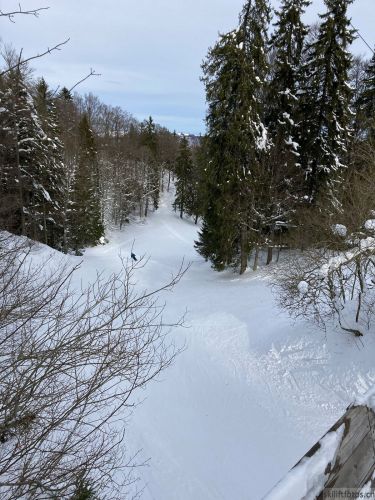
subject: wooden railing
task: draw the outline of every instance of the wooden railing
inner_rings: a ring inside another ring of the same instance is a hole
[[[301,500],[305,498],[327,499],[332,498],[350,498],[346,496],[340,496],[340,489],[344,495],[347,490],[351,494],[351,498],[360,498],[354,495],[359,494],[364,487],[375,489],[375,414],[372,409],[364,405],[350,406],[346,412],[327,433],[293,468],[283,480],[266,496],[264,500]]]

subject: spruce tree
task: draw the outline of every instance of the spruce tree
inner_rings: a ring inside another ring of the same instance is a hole
[[[359,99],[360,108],[363,116],[364,122],[364,127],[366,136],[372,140],[375,140],[375,51],[366,69],[365,76],[363,83],[363,89]]]
[[[101,217],[101,202],[99,186],[99,177],[97,151],[94,136],[90,126],[87,114],[83,114],[78,127],[79,139],[79,150],[75,174],[73,197],[73,209],[71,219],[71,236],[74,247],[76,251],[85,246],[96,244],[104,233],[104,228]]]
[[[193,187],[192,183],[193,165],[189,144],[186,137],[182,137],[180,143],[179,152],[176,160],[175,169],[175,173],[177,177],[175,184],[176,188],[176,193],[173,205],[175,210],[178,209],[181,218],[183,217],[183,213],[191,213],[192,207],[192,195]]]
[[[305,9],[310,4],[310,0],[283,0],[280,9],[277,13],[278,19],[275,25],[276,29],[271,40],[271,44],[275,58],[273,66],[273,75],[270,83],[269,94],[269,110],[267,124],[273,143],[273,150],[279,164],[288,168],[289,164],[294,165],[299,157],[298,126],[302,118],[299,103],[299,93],[301,89],[301,73],[302,55],[305,38],[308,31],[302,20]]]
[[[147,163],[147,167],[145,183],[146,185],[146,205],[145,214],[147,217],[148,207],[148,199],[151,198],[155,211],[158,207],[160,195],[160,174],[158,160],[158,141],[155,123],[150,115],[149,119],[144,121],[141,128],[141,144],[146,147],[147,155],[146,161]]]
[[[259,244],[268,246],[268,254],[267,263],[272,262],[275,240],[279,245],[282,228],[289,226],[299,198],[303,177],[300,162],[299,127],[302,118],[299,95],[302,84],[302,55],[306,36],[308,31],[302,20],[305,8],[310,4],[310,0],[283,0],[280,9],[277,13],[276,28],[270,43],[273,56],[270,81],[265,106],[267,118],[266,122],[271,143],[270,151],[265,161],[263,171],[263,182],[256,187],[259,195],[263,192],[263,196],[258,196],[258,228],[260,232]]]
[[[43,124],[38,114],[31,94],[23,73],[18,68],[9,72],[2,82],[2,100],[1,127],[4,135],[5,159],[2,170],[2,195],[8,199],[12,206],[12,215],[6,228],[16,233],[25,235],[35,240],[48,242],[46,227],[46,221],[49,215],[52,221],[55,208],[49,191],[50,183],[50,170],[49,166],[51,152],[48,147],[47,136],[43,128]]]
[[[66,187],[66,179],[64,173],[63,157],[64,153],[62,143],[59,137],[60,133],[57,123],[57,114],[52,93],[51,93],[43,77],[37,84],[35,94],[35,106],[45,134],[44,141],[46,156],[46,164],[44,174],[43,184],[48,191],[48,201],[44,198],[41,200],[40,209],[43,214],[44,237],[44,241],[51,246],[62,247],[63,241],[63,227],[62,210]]]
[[[63,228],[63,237],[62,250],[65,252],[74,247],[74,237],[73,228],[71,223],[74,219],[75,207],[73,200],[75,187],[75,183],[74,179],[75,175],[80,146],[79,141],[79,129],[80,115],[73,97],[67,88],[63,87],[56,97],[54,101],[56,107],[59,133],[63,146],[63,175],[64,179],[63,188],[63,195],[61,212],[61,216]]]
[[[352,57],[348,51],[350,45],[353,40],[353,32],[350,28],[350,20],[347,15],[348,6],[354,0],[325,0],[327,12],[320,16],[322,20],[317,39],[307,49],[307,58],[304,70],[304,78],[306,83],[303,90],[303,110],[304,118],[301,130],[301,143],[302,162],[308,181],[308,194],[310,201],[315,201],[322,190],[327,190],[331,200],[334,204],[336,200],[335,192],[337,184],[340,180],[340,171],[346,167],[347,143],[350,133],[351,113],[350,109],[351,91],[348,81]]]
[[[247,266],[251,226],[251,211],[255,193],[253,189],[254,178],[260,171],[260,153],[267,148],[267,132],[263,122],[263,109],[262,105],[267,69],[267,31],[270,13],[269,3],[264,0],[247,1],[241,13],[239,25],[237,29],[221,36],[215,46],[210,50],[206,61],[203,66],[206,97],[208,103],[207,124],[207,144],[209,160],[206,173],[208,197],[199,240],[196,244],[198,250],[205,258],[210,259],[215,269],[221,270],[230,265],[239,266],[242,274]]]
[[[190,184],[191,191],[186,209],[187,214],[194,217],[195,224],[198,224],[198,219],[204,215],[206,209],[207,195],[206,171],[209,160],[205,136],[200,141],[199,145],[193,149],[193,166]]]

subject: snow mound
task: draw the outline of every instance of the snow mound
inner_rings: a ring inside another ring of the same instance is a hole
[[[309,290],[309,286],[307,282],[305,281],[300,281],[298,285],[298,290],[301,295],[303,295],[307,294]]]
[[[348,233],[346,226],[341,224],[336,224],[332,226],[332,230],[333,234],[344,238],[345,237],[347,236],[347,231]]]
[[[365,222],[364,227],[367,231],[374,232],[375,232],[375,219],[370,219]]]

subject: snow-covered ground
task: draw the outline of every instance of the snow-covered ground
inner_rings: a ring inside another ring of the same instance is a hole
[[[139,487],[145,487],[142,499],[148,500],[260,500],[329,428],[341,415],[348,405],[375,383],[374,338],[364,338],[363,345],[348,335],[333,329],[325,334],[313,325],[301,321],[293,323],[286,314],[278,310],[264,268],[256,273],[250,271],[241,277],[230,272],[216,273],[194,250],[193,243],[197,236],[197,227],[189,221],[180,219],[171,209],[171,199],[166,195],[158,211],[144,223],[134,224],[109,235],[109,244],[86,250],[79,276],[84,281],[94,278],[96,271],[120,269],[119,253],[128,258],[133,244],[136,255],[144,254],[150,258],[147,267],[138,271],[139,286],[153,288],[166,281],[179,267],[183,258],[192,265],[173,292],[163,295],[168,319],[177,318],[186,311],[186,328],[173,330],[170,337],[178,344],[187,346],[172,365],[138,397],[146,399],[135,410],[128,431],[128,439],[132,450],[142,449],[141,459],[151,458],[149,465],[139,470],[140,480]]]

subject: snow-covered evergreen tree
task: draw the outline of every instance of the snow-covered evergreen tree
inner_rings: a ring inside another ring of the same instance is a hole
[[[363,89],[359,99],[360,108],[363,115],[365,132],[367,137],[375,141],[375,51],[366,69],[365,76],[363,83]]]
[[[179,210],[180,218],[182,218],[184,213],[191,213],[193,208],[193,194],[194,186],[192,185],[193,181],[193,165],[191,153],[187,138],[183,136],[180,141],[180,147],[175,166],[175,173],[177,177],[175,184],[176,188],[176,193],[173,205],[175,210]]]
[[[63,159],[64,152],[62,143],[59,137],[60,133],[57,124],[57,114],[52,93],[51,93],[43,77],[37,84],[35,91],[35,106],[45,134],[44,143],[46,162],[46,167],[44,173],[44,184],[48,192],[48,201],[44,197],[41,201],[40,210],[43,214],[44,238],[44,242],[52,246],[62,247],[63,241],[63,220],[62,215],[63,201],[67,187]]]
[[[350,45],[353,40],[353,32],[350,28],[350,20],[347,14],[348,6],[354,0],[325,0],[327,10],[325,14],[321,15],[321,23],[317,39],[307,49],[307,58],[304,70],[305,85],[303,91],[303,110],[304,116],[301,134],[301,150],[302,164],[305,170],[308,181],[308,193],[310,200],[315,200],[322,189],[327,189],[333,203],[340,172],[346,166],[347,142],[350,132],[351,114],[350,107],[351,89],[348,81],[352,57],[348,51]]]
[[[149,198],[150,198],[153,204],[155,210],[158,208],[160,195],[160,173],[157,155],[158,153],[158,143],[155,123],[150,115],[149,119],[144,121],[141,126],[141,144],[146,148],[145,169],[145,214],[147,217]]]
[[[207,142],[209,161],[207,167],[208,197],[202,227],[197,244],[198,251],[212,262],[214,269],[221,270],[230,265],[239,265],[241,274],[246,269],[250,247],[251,215],[255,197],[254,180],[261,171],[260,153],[267,148],[267,131],[263,122],[263,110],[262,103],[266,76],[268,67],[267,58],[267,32],[270,14],[270,8],[267,0],[247,1],[240,16],[240,21],[237,29],[221,36],[215,46],[210,50],[206,61],[203,66],[207,100],[209,107],[207,115]]]
[[[6,228],[17,233],[26,235],[36,240],[52,243],[52,238],[47,228],[47,221],[52,228],[55,224],[54,216],[58,208],[57,201],[53,199],[53,194],[50,190],[54,183],[52,165],[54,161],[55,150],[51,146],[42,121],[39,116],[27,83],[23,74],[18,68],[7,73],[2,82],[1,109],[1,126],[4,137],[3,146],[4,160],[2,168],[2,184],[3,194],[10,202],[12,208],[9,225],[5,224]]]
[[[277,13],[278,20],[275,24],[276,29],[271,40],[271,45],[274,52],[273,75],[270,83],[269,96],[269,114],[267,123],[273,143],[273,149],[280,165],[288,167],[289,163],[294,165],[299,157],[298,128],[301,117],[298,94],[301,88],[301,65],[304,42],[308,31],[302,20],[305,9],[310,4],[310,0],[283,0],[280,9]]]
[[[70,219],[71,231],[71,239],[76,250],[78,250],[84,246],[96,244],[104,233],[104,229],[101,217],[101,202],[99,186],[99,178],[97,152],[94,136],[90,126],[87,114],[84,114],[79,124],[79,136],[80,142],[76,168],[74,176],[73,207]]]

